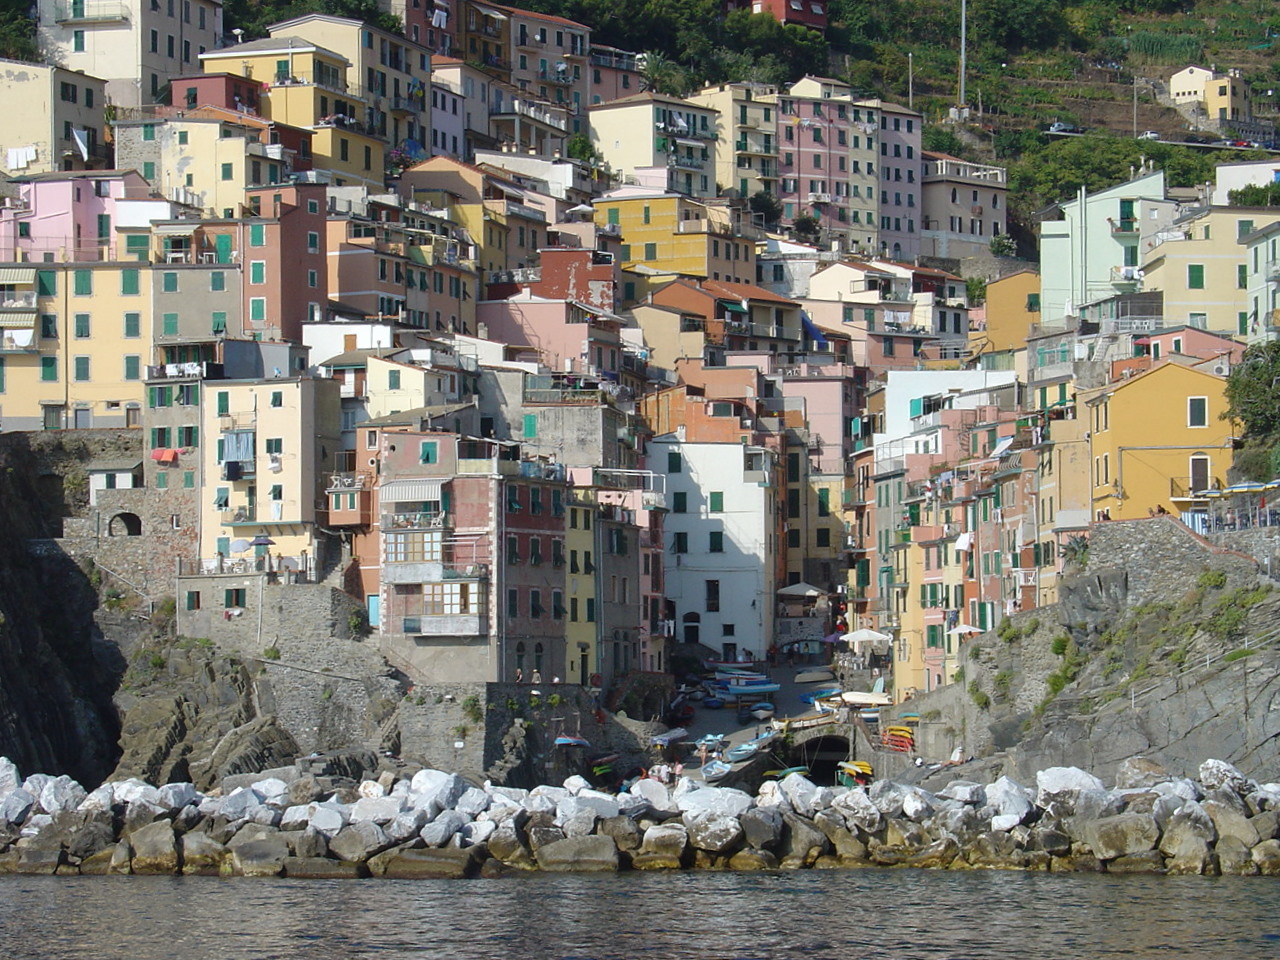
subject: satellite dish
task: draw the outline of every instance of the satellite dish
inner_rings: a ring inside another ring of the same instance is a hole
[[[248,550],[251,545],[249,540],[243,539],[236,539],[230,545],[231,551],[236,553]]]

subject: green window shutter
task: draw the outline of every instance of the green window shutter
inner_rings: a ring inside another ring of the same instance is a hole
[[[189,611],[193,611],[199,609],[198,602],[199,593],[196,591],[186,591],[186,609]]]
[[[140,379],[140,357],[131,355],[125,357],[125,370],[124,379],[128,381],[132,381]]]
[[[234,169],[234,165],[231,163],[222,163],[220,166],[220,176],[222,181],[230,181],[233,179]]]
[[[607,222],[612,225],[616,225],[620,224],[620,213],[619,208],[611,208],[613,207],[607,209]]]
[[[1238,334],[1243,335],[1247,335],[1248,331],[1248,312],[1239,312],[1237,317],[1238,329]]]
[[[124,314],[124,336],[127,338],[136,338],[140,336],[140,313],[133,312]]]
[[[217,394],[216,408],[218,416],[226,416],[229,412],[229,392],[220,390]]]
[[[912,398],[910,401],[910,416],[914,418],[922,415],[923,409],[923,398]]]
[[[0,393],[3,393],[5,389],[5,358],[0,356]]]
[[[136,268],[126,268],[121,271],[121,291],[122,295],[137,295],[140,291],[140,271]]]
[[[657,243],[646,243],[644,246],[644,258],[646,261],[657,260]]]
[[[78,296],[91,296],[93,292],[93,271],[85,269],[79,269],[74,271],[74,294]]]
[[[57,272],[50,270],[41,270],[37,272],[37,292],[38,296],[55,296],[57,293]]]
[[[672,505],[672,509],[673,513],[683,513],[687,512],[687,493],[681,491],[673,492]]]
[[[213,292],[220,292],[225,290],[225,273],[222,271],[215,271],[210,273],[210,290]]]
[[[715,553],[719,553],[723,552],[723,532],[719,531],[711,531],[709,534],[709,552]]]
[[[250,247],[261,247],[266,245],[265,234],[265,224],[258,223],[250,224]]]
[[[220,311],[214,311],[212,315],[211,327],[214,334],[221,334],[226,332],[226,312]]]
[[[74,323],[75,337],[81,339],[90,337],[91,333],[91,324],[90,315],[85,313],[77,313],[74,318]]]
[[[525,439],[532,439],[537,437],[538,431],[538,418],[536,414],[525,414],[523,418],[523,435]]]
[[[186,489],[194,489],[195,483],[195,478],[194,471],[184,471],[183,478],[183,487]]]
[[[148,123],[142,125],[143,140],[149,142],[155,140],[156,125],[153,123]]]
[[[251,298],[250,303],[250,319],[254,321],[260,321],[265,320],[266,312],[266,302],[265,298]]]
[[[438,443],[433,441],[429,442],[425,441],[421,443],[420,452],[420,463],[425,464],[434,464],[438,462]]]
[[[151,161],[144,161],[143,168],[143,178],[149,181],[155,181],[156,173],[155,163]]]
[[[76,381],[82,382],[90,380],[90,358],[86,356],[79,356],[74,358],[74,376]]]
[[[1247,289],[1248,283],[1248,268],[1246,264],[1237,264],[1237,289]]]
[[[176,336],[178,333],[178,313],[164,313],[162,319],[162,334],[166,336]]]
[[[265,271],[266,264],[265,261],[251,261],[250,268],[250,277],[249,282],[252,284],[262,284],[266,282]]]
[[[1201,264],[1188,264],[1187,269],[1187,284],[1189,289],[1204,289],[1204,266]]]
[[[150,258],[150,237],[146,235],[128,235],[125,239],[126,256],[145,262]]]
[[[668,451],[668,465],[667,467],[668,473],[680,473],[682,470],[682,465],[681,454],[676,451]]]
[[[159,472],[156,477],[156,483],[155,485],[157,489],[167,489],[168,485],[168,476],[167,472]]]
[[[162,286],[163,292],[169,293],[174,292],[178,292],[178,274],[175,272],[164,272],[162,276]]]
[[[388,390],[398,390],[401,386],[401,372],[398,370],[390,370],[388,373]]]
[[[709,492],[709,508],[710,512],[723,512],[723,492],[715,491]]]
[[[629,262],[631,259],[631,248],[630,244],[622,244],[620,247],[620,257],[622,262]]]
[[[594,622],[596,618],[596,600],[592,597],[588,597],[586,600],[586,622]]]

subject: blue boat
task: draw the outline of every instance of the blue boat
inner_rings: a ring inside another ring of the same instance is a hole
[[[706,696],[701,702],[704,708],[717,710],[724,708],[724,700],[715,696]]]
[[[773,703],[765,701],[754,703],[750,709],[751,716],[758,720],[762,721],[772,718],[775,713],[775,708]]]
[[[586,739],[574,736],[559,736],[554,739],[555,746],[562,747],[589,747],[590,745]]]
[[[841,691],[841,687],[832,687],[816,690],[801,697],[802,701],[810,704],[814,704],[819,700],[825,699],[839,694]]]

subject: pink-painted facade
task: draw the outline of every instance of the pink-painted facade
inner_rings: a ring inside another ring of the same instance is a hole
[[[596,104],[611,101],[640,92],[643,88],[641,81],[640,55],[627,51],[600,45],[593,45],[589,56],[590,102]]]
[[[525,293],[506,300],[481,302],[477,306],[477,322],[487,328],[487,337],[517,347],[525,347],[550,369],[558,373],[592,374],[616,379],[622,367],[622,351],[618,321],[581,304],[566,300],[547,300]]]
[[[828,24],[827,0],[726,0],[725,7],[726,11],[743,10],[754,13],[767,13],[782,24],[794,24],[818,30],[825,30]]]
[[[167,201],[151,200],[149,184],[135,171],[84,172],[51,173],[16,179],[18,195],[0,209],[0,261],[40,261],[50,257],[57,262],[109,260],[123,258],[125,252],[118,248],[116,232],[121,226],[146,226],[150,217],[163,218],[170,215],[171,206]]]

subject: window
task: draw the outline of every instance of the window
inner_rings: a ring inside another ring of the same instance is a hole
[[[1204,266],[1201,264],[1187,264],[1187,283],[1188,289],[1204,289]]]
[[[140,379],[140,357],[136,355],[126,355],[124,358],[124,380],[129,381],[135,381]]]
[[[724,508],[723,501],[723,492],[717,491],[713,491],[709,493],[709,512],[723,512]]]
[[[166,313],[162,315],[162,336],[174,336],[178,335],[178,313]]]
[[[644,259],[647,261],[657,260],[657,243],[645,243],[644,248]]]
[[[85,52],[86,46],[86,36],[84,30],[73,30],[73,52]]]
[[[682,491],[673,492],[672,503],[672,513],[683,513],[687,512],[687,493]]]
[[[709,540],[708,549],[710,553],[724,553],[724,534],[720,531],[711,531],[709,534]]]
[[[250,299],[249,303],[250,307],[250,320],[255,321],[262,321],[266,319],[266,298],[255,297]]]
[[[522,423],[524,439],[533,439],[537,437],[538,431],[538,418],[536,414],[524,414]]]
[[[688,532],[675,532],[673,542],[673,552],[679,554],[683,554],[688,552]]]
[[[668,451],[667,462],[667,469],[669,474],[682,472],[682,461],[681,454],[676,451]]]
[[[74,379],[79,382],[90,381],[90,358],[86,356],[78,356],[74,358]]]
[[[266,262],[260,260],[250,261],[250,273],[249,282],[254,285],[266,283],[265,275]]]
[[[41,358],[41,378],[42,382],[56,382],[58,379],[58,358],[54,356],[45,356]]]
[[[392,369],[388,371],[388,390],[399,390],[401,387],[401,371]]]
[[[266,438],[264,443],[265,449],[265,453],[269,455],[273,454],[278,455],[282,454],[283,450],[283,438]]]
[[[74,294],[77,296],[92,296],[93,292],[93,274],[91,270],[79,269],[73,272]]]
[[[78,339],[82,339],[89,338],[91,334],[91,326],[90,315],[86,313],[76,313],[74,319],[74,336]]]
[[[261,247],[266,246],[265,229],[265,224],[250,224],[250,234],[249,243],[251,247]]]
[[[705,608],[707,612],[719,612],[720,608],[720,580],[705,580]]]
[[[175,272],[164,272],[162,275],[162,291],[168,293],[178,292],[178,274]]]
[[[1188,397],[1188,427],[1208,427],[1207,397]]]

